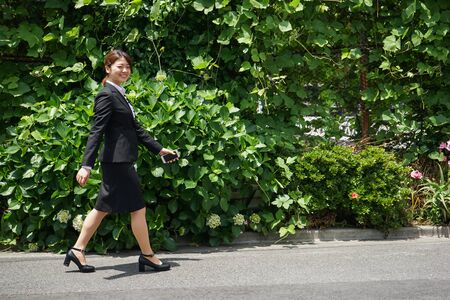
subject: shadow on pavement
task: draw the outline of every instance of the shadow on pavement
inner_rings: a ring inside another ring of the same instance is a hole
[[[137,275],[152,274],[157,274],[162,273],[155,271],[148,267],[146,267],[146,272],[138,272],[138,263],[134,261],[133,263],[117,264],[106,266],[96,267],[96,272],[107,271],[116,271],[115,273],[119,272],[121,273],[110,276],[104,277],[104,279],[109,280],[114,280],[123,278]],[[170,264],[173,269],[181,265],[175,261],[199,261],[203,259],[194,259],[190,258],[176,257],[177,258],[161,259],[161,260]],[[78,273],[78,270],[69,270],[65,273]],[[119,254],[114,256],[119,256],[123,257],[128,255],[123,255]]]

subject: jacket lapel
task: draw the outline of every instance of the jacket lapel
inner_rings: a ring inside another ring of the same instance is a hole
[[[120,101],[126,108],[131,114],[132,116],[133,114],[133,112],[132,112],[130,107],[127,101],[123,95],[113,86],[111,84],[107,83],[108,86],[111,92],[116,95],[116,99],[117,97]]]

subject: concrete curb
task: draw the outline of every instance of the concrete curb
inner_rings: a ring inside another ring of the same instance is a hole
[[[406,227],[391,231],[386,237],[383,232],[373,229],[336,228],[316,230],[300,230],[294,235],[289,236],[282,240],[283,243],[296,242],[304,242],[308,243],[326,241],[344,241],[367,240],[380,240],[413,239],[426,237],[443,238],[450,238],[450,226],[418,226],[416,227]],[[248,232],[243,234],[234,241],[234,243],[239,244],[269,242],[281,241],[278,235],[272,234],[265,237],[255,233]]]
[[[268,244],[279,243],[313,243],[329,241],[352,241],[375,240],[387,240],[427,238],[450,238],[450,226],[416,226],[412,227],[405,227],[390,231],[387,237],[383,232],[373,229],[338,228],[314,230],[297,230],[296,235],[291,235],[281,240],[277,234],[270,234],[266,236],[253,232],[246,232],[242,234],[237,238],[228,246],[239,245]],[[181,239],[176,242],[181,247],[188,247],[193,245],[189,241]]]
[[[247,246],[268,245],[276,243],[281,243],[285,244],[294,243],[314,243],[332,241],[365,241],[388,240],[400,240],[424,238],[429,238],[450,239],[450,226],[416,226],[412,227],[405,227],[391,231],[387,237],[380,231],[373,229],[335,228],[315,230],[297,230],[296,235],[291,235],[281,240],[277,234],[270,234],[266,236],[255,232],[244,232],[230,244],[221,246],[229,247],[232,246]],[[0,259],[4,260],[20,258],[22,261],[24,257],[30,260],[37,258],[44,260],[50,260],[61,259],[61,254],[38,252],[12,252],[8,251],[4,252],[0,251]],[[179,249],[194,248],[211,248],[206,245],[199,246],[186,239],[180,239],[176,241]],[[104,255],[92,254],[88,254],[92,257],[97,256],[101,257]]]

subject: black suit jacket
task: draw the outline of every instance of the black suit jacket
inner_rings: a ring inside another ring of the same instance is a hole
[[[99,161],[116,163],[129,162],[133,162],[137,160],[138,148],[138,143],[142,143],[151,151],[157,155],[163,147],[148,134],[146,132],[135,119],[131,110],[126,100],[120,92],[113,86],[107,83],[95,98],[93,124],[87,142],[82,164],[93,168],[100,144],[104,135],[104,146],[99,157]]]

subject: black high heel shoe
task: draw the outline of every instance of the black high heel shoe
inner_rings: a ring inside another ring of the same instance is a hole
[[[70,266],[69,265],[72,260],[78,267],[80,271],[80,272],[85,273],[95,272],[95,267],[90,265],[82,265],[78,258],[75,255],[72,250],[75,250],[81,252],[84,256],[85,250],[74,248],[73,247],[68,250],[63,264],[66,266]]]
[[[141,253],[138,260],[139,266],[139,272],[145,272],[145,266],[147,266],[151,267],[156,271],[166,271],[170,269],[170,264],[166,263],[156,264],[152,262],[145,258],[145,256],[152,257],[155,255],[153,253],[148,255],[144,254]]]

